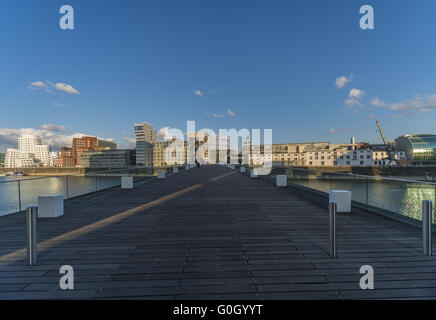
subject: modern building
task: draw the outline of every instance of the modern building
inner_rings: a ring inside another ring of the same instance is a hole
[[[436,165],[436,135],[425,134],[415,135],[411,134],[407,134],[397,138],[395,141],[395,149],[401,151],[405,152],[408,161],[410,165]]]
[[[141,124],[135,124],[136,149],[136,162],[137,166],[153,166],[153,151],[154,145],[157,141],[157,133],[153,128],[151,124],[145,122]]]
[[[116,144],[110,141],[99,139],[96,137],[89,136],[85,136],[80,138],[73,138],[72,154],[75,159],[75,166],[82,166],[80,155],[86,151],[116,150]]]
[[[383,166],[389,165],[389,153],[385,150],[372,150],[369,144],[365,143],[356,143],[353,139],[350,144],[309,143],[297,144],[288,144],[272,145],[272,154],[265,153],[262,146],[260,146],[260,152],[250,152],[250,164],[261,165],[269,161],[274,165],[309,167],[321,167],[350,166],[354,167]],[[406,157],[406,153],[402,151],[396,151],[394,154],[394,160],[405,161]]]
[[[49,158],[49,165],[50,167],[54,167],[56,166],[57,158],[58,158],[60,153],[58,152],[56,152],[52,151],[51,153],[50,151]]]
[[[73,148],[71,147],[62,146],[61,149],[60,153],[56,161],[56,166],[61,167],[74,167],[75,165],[75,158],[73,155]]]
[[[0,151],[0,167],[3,167],[4,165],[5,157],[5,153],[1,153]]]
[[[120,168],[127,167],[135,165],[135,150],[127,149],[118,149],[116,150],[111,150],[89,151],[84,151],[80,156],[80,161],[83,167],[96,168]]]
[[[39,136],[26,134],[22,135],[18,138],[18,149],[10,148],[6,150],[5,161],[5,167],[11,167],[9,168],[20,167],[27,167],[42,166],[47,167],[54,164],[53,159],[54,155],[51,154],[50,147],[46,145],[43,145]]]

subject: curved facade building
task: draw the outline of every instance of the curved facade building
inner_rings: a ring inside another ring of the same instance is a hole
[[[397,151],[402,151],[406,152],[406,157],[411,165],[436,165],[436,135],[411,135],[407,134],[396,139],[395,143],[395,147]]]

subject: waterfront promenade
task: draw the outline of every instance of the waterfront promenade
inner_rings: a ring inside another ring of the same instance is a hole
[[[48,220],[38,219],[38,263],[34,266],[25,266],[25,220],[23,214],[0,217],[0,299],[96,299],[347,299],[436,298],[436,257],[422,257],[421,230],[371,213],[355,210],[350,214],[339,214],[337,223],[338,245],[338,258],[333,260],[328,257],[328,214],[326,207],[291,188],[278,188],[260,178],[253,179],[241,173],[217,166],[190,169],[164,179],[144,182],[131,190],[112,189],[67,201],[64,217]],[[60,290],[59,285],[59,267],[70,264],[74,269],[75,290]],[[359,285],[361,265],[372,265],[375,273],[375,290],[361,290]]]

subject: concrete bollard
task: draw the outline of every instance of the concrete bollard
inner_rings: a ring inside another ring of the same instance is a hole
[[[252,169],[250,175],[251,178],[257,178],[257,173],[255,169]]]
[[[243,173],[247,172],[246,171],[246,168],[243,166],[240,167],[240,172]]]
[[[276,186],[279,187],[286,187],[287,185],[287,176],[285,175],[277,175],[276,178]]]
[[[159,170],[158,173],[158,174],[157,178],[160,179],[165,179],[165,172],[163,170]]]
[[[38,218],[54,218],[62,216],[64,213],[64,200],[62,194],[52,194],[48,195],[38,195]]]
[[[121,177],[121,189],[133,189],[133,177]]]
[[[178,173],[178,167],[173,167],[172,172],[174,173]]]
[[[329,202],[335,202],[337,206],[337,212],[351,212],[351,192],[346,190],[331,190],[330,193],[329,198]]]

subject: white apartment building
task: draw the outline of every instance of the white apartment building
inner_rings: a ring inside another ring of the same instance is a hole
[[[389,162],[389,156],[387,151],[382,151],[366,149],[357,150],[335,149],[322,149],[314,151],[293,152],[283,153],[273,153],[270,155],[250,153],[250,164],[259,165],[263,165],[264,162],[270,161],[274,164],[277,164],[293,166],[316,167],[323,167],[348,166],[357,167],[386,166]],[[394,160],[406,160],[406,154],[402,151],[398,151],[394,153]]]
[[[49,166],[51,167],[55,167],[56,165],[56,161],[59,155],[59,152],[50,152],[49,157]]]
[[[6,150],[5,161],[5,167],[11,167],[9,168],[19,167],[21,168],[26,167],[43,166],[47,167],[53,164],[51,161],[52,156],[50,151],[50,147],[42,144],[41,140],[38,136],[34,135],[29,135],[21,135],[18,139],[18,149],[9,148]]]
[[[141,124],[135,124],[136,149],[136,162],[137,166],[153,166],[153,147],[157,140],[157,133],[153,128],[151,124],[145,122]]]

